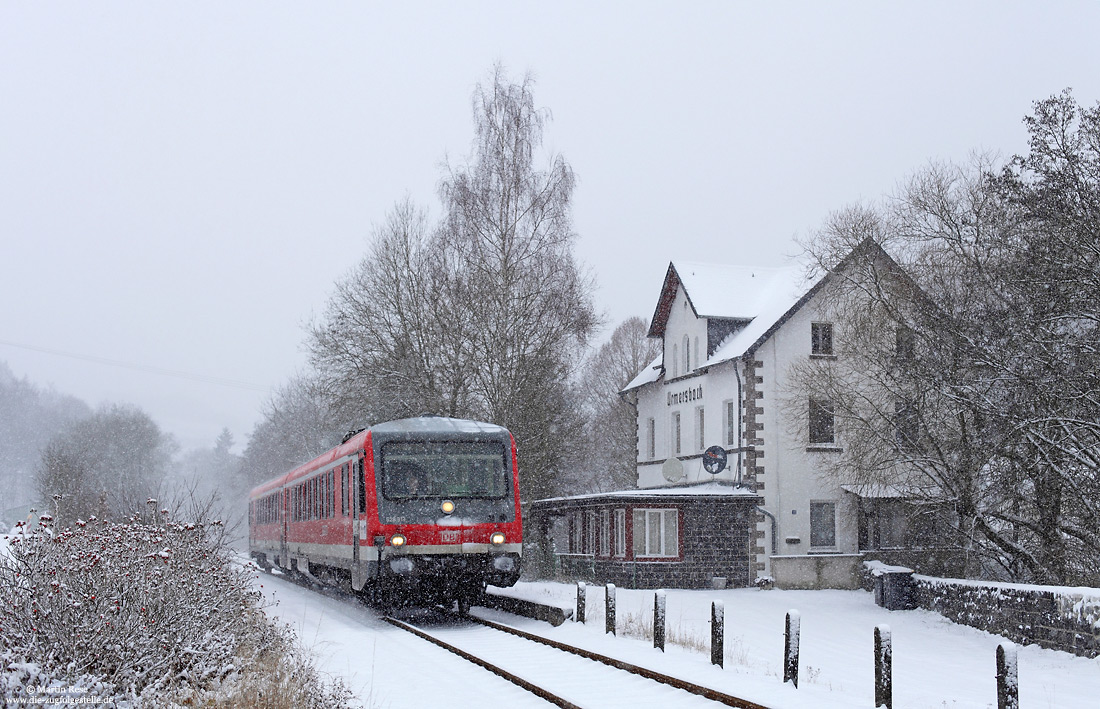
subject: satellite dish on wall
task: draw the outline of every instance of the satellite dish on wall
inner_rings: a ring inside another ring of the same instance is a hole
[[[673,483],[677,482],[684,477],[684,465],[680,459],[672,457],[665,461],[662,467],[662,475],[668,482]]]

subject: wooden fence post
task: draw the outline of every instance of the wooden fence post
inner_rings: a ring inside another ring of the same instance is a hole
[[[654,598],[654,611],[653,622],[654,634],[653,641],[654,647],[664,652],[665,638],[666,606],[666,594],[664,590],[656,590]]]
[[[999,644],[996,653],[998,709],[1019,709],[1018,683],[1017,647],[1014,643],[1005,641]]]
[[[891,630],[888,625],[879,625],[874,628],[874,657],[875,679],[875,707],[886,707],[886,709],[892,709],[892,641]]]
[[[797,689],[798,683],[798,676],[800,629],[800,615],[798,610],[791,610],[786,614],[784,652],[783,666],[784,670],[784,683],[790,681]]]
[[[722,601],[713,601],[711,611],[711,661],[713,665],[724,667],[724,605]]]
[[[586,590],[586,585],[584,581],[577,581],[576,621],[580,623],[585,623],[585,612]]]
[[[613,583],[606,584],[605,599],[605,633],[616,634],[616,588]]]

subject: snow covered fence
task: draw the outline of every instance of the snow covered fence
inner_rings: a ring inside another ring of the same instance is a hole
[[[712,602],[711,607],[711,663],[720,667],[724,667],[724,605],[722,601],[717,600]]]
[[[998,709],[1019,709],[1017,650],[1016,645],[1011,642],[1005,642],[998,645],[996,656],[997,677]]]
[[[786,614],[783,667],[784,671],[784,683],[790,681],[796,689],[798,685],[800,630],[800,613],[796,610],[791,610]]]
[[[667,605],[666,598],[666,592],[663,590],[657,590],[654,595],[653,631],[654,635],[653,639],[654,647],[664,652],[665,646],[665,637],[666,609]]]
[[[605,633],[615,635],[616,633],[616,588],[614,584],[608,583],[605,590]]]
[[[875,679],[875,708],[881,707],[892,708],[892,640],[890,627],[886,625],[879,625],[874,628],[874,657]]]

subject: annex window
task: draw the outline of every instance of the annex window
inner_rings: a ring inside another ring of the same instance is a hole
[[[600,511],[600,535],[599,544],[601,556],[606,557],[611,556],[611,540],[610,517],[610,511],[605,509]]]
[[[613,555],[616,557],[625,557],[626,553],[626,509],[616,509],[614,512],[614,522]]]
[[[583,550],[583,518],[581,512],[574,512],[570,517],[571,527],[570,548],[570,552],[580,554]]]
[[[584,550],[585,554],[595,555],[596,551],[596,512],[593,510],[588,510],[585,515],[586,519],[584,541],[585,543]]]
[[[723,424],[724,436],[724,441],[726,446],[734,446],[739,445],[737,441],[737,430],[736,411],[735,407],[736,403],[732,400],[728,400],[723,403],[723,412],[724,420]]]
[[[656,459],[655,442],[655,418],[648,418],[646,421],[646,459],[651,460]]]
[[[835,354],[833,344],[833,323],[817,322],[811,324],[811,355],[817,355],[826,356]]]
[[[678,556],[678,511],[674,509],[643,509],[634,509],[633,540],[634,557],[652,557],[673,558]]]
[[[810,506],[810,548],[832,549],[836,547],[836,519],[835,502],[829,501],[811,501]]]
[[[681,415],[678,411],[671,414],[671,437],[672,451],[673,455],[680,455],[682,450],[681,441]]]
[[[811,398],[809,402],[809,444],[814,445],[830,445],[835,443],[835,421],[833,404],[830,400]]]
[[[696,451],[702,451],[705,449],[705,420],[704,407],[696,407],[695,412],[695,435]]]

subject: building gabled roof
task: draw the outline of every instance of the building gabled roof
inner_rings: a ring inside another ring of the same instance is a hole
[[[829,272],[808,278],[803,268],[797,265],[777,268],[760,268],[689,262],[674,262],[670,263],[649,333],[649,337],[663,337],[677,289],[682,285],[697,317],[746,320],[748,324],[732,333],[716,347],[704,366],[709,366],[751,355],[824,286],[858,257],[885,258],[893,272],[907,278],[890,256],[876,242],[868,238],[855,247]],[[658,357],[653,364],[645,369],[621,391],[626,392],[660,379],[662,357]]]
[[[802,281],[801,270],[798,266],[776,267],[756,267],[680,261],[670,263],[648,334],[651,338],[663,336],[678,288],[682,285],[696,317],[753,320],[766,311],[774,309],[773,303],[777,299],[785,301],[790,300],[790,293],[800,291]]]

